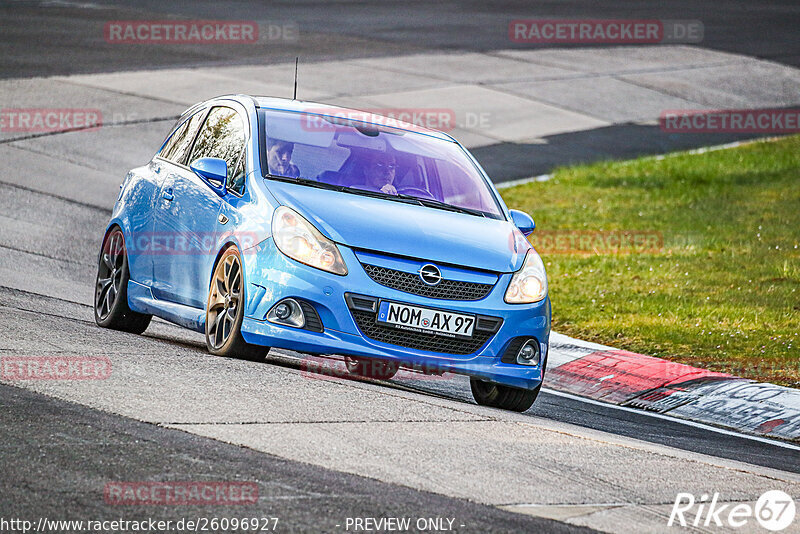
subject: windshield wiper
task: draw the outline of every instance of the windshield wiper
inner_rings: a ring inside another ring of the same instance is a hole
[[[394,195],[380,191],[374,191],[346,186],[340,185],[336,185],[300,177],[289,177],[267,174],[265,178],[292,183],[353,194],[375,198],[379,198],[440,209],[482,217],[487,217],[486,213],[479,210],[457,206],[433,199],[422,198],[406,194],[398,194]]]
[[[340,191],[347,189],[343,186],[340,186],[305,178],[295,177],[290,177],[267,174],[265,178],[274,180],[300,184],[319,188]]]
[[[417,198],[409,195],[394,195],[378,191],[374,191],[341,185],[336,185],[305,178],[293,177],[289,177],[267,174],[264,178],[314,187],[376,198],[392,200],[399,202],[408,203],[421,204]]]
[[[415,197],[407,195],[395,195],[379,191],[375,191],[343,186],[342,191],[354,194],[376,198],[391,200],[398,202],[419,204],[418,199]]]
[[[450,204],[434,199],[416,197],[412,195],[400,194],[396,195],[402,198],[411,198],[415,200],[420,204],[424,206],[429,207],[473,215],[475,216],[486,217],[486,214],[482,211],[475,209],[462,207]]]

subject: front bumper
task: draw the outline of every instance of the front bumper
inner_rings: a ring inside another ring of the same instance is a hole
[[[349,270],[348,276],[339,276],[306,266],[288,258],[277,250],[271,238],[242,254],[246,277],[246,313],[241,329],[245,342],[315,354],[340,354],[393,360],[407,366],[461,374],[519,388],[533,389],[541,383],[549,343],[550,321],[550,298],[537,303],[525,305],[509,305],[502,300],[512,274],[503,274],[487,296],[478,301],[460,301],[433,299],[397,290],[378,284],[367,275],[353,251],[340,245],[340,250]],[[346,294],[358,294],[432,308],[440,308],[459,313],[474,314],[502,319],[502,324],[478,349],[467,354],[453,354],[408,348],[371,339],[360,330],[346,299]],[[323,333],[274,324],[265,320],[266,314],[275,303],[287,296],[303,300],[314,306],[324,326]],[[543,350],[540,365],[531,366],[500,362],[502,356],[513,339],[523,336],[536,338]]]

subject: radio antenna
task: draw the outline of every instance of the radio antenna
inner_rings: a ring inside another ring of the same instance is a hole
[[[297,94],[297,76],[298,70],[299,56],[297,56],[296,59],[295,69],[294,86],[294,91],[293,100],[296,100]]]

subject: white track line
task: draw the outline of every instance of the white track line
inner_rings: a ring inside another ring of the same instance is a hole
[[[724,429],[698,422],[649,411],[612,404],[543,387],[542,391],[549,394],[591,404],[619,410],[666,420],[690,426],[723,434],[760,442],[792,450],[800,451],[800,446],[795,445],[785,442]]]
[[[498,190],[503,189],[509,188],[533,182],[544,182],[550,180],[552,174],[543,174],[537,176],[526,178],[502,182],[494,185]]]

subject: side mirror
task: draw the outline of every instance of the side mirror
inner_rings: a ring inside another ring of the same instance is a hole
[[[512,209],[510,211],[514,225],[527,237],[535,230],[535,223],[532,217],[523,211]]]
[[[224,196],[227,191],[227,165],[226,161],[220,158],[214,158],[209,157],[205,158],[199,158],[190,164],[190,169],[194,172],[220,196]]]

